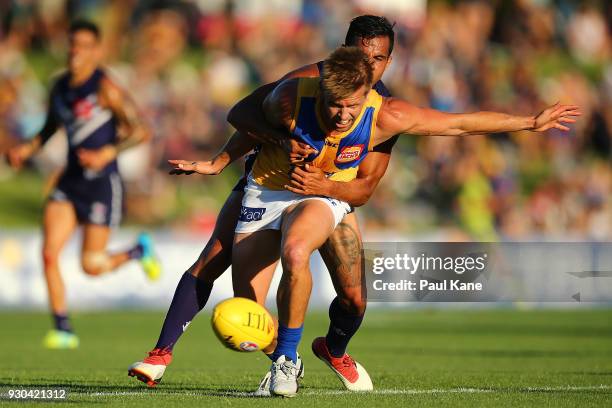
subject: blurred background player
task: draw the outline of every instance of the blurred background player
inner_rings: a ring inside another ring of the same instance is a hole
[[[172,349],[189,323],[205,305],[212,290],[212,283],[231,265],[231,250],[235,227],[240,215],[240,207],[251,168],[260,148],[253,139],[235,134],[220,154],[208,162],[172,161],[176,174],[186,173],[217,174],[238,157],[255,148],[255,152],[247,158],[244,175],[235,186],[220,212],[212,235],[197,261],[181,278],[166,317],[157,343],[147,358],[130,366],[128,372],[151,386],[159,382],[172,358]],[[326,351],[321,357],[344,382],[356,383],[359,377],[355,363],[346,351],[349,342],[363,321],[367,300],[361,265],[361,236],[355,213],[350,211],[319,251],[330,273],[337,296],[329,307],[330,325],[323,347]],[[357,178],[340,189],[338,183],[327,179],[314,168],[307,174],[298,168],[293,176],[301,180],[312,179],[318,182],[302,186],[302,194],[330,196],[357,206],[364,204],[371,195],[385,172],[389,163],[391,151],[397,140],[395,136],[374,149],[360,165]],[[360,47],[368,56],[373,70],[373,87],[381,96],[391,96],[380,78],[390,63],[394,42],[393,25],[384,17],[365,15],[352,19],[346,34],[345,45]],[[261,115],[261,103],[280,81],[260,87],[233,108],[229,116]],[[267,293],[271,281],[266,276],[259,284],[235,275],[234,288],[240,291],[250,290],[254,284],[256,293]],[[299,163],[316,151],[305,144],[296,142],[286,148],[292,160]],[[282,79],[302,77],[318,77],[322,68],[322,61],[302,67],[286,75]],[[269,392],[269,372],[261,381],[258,392],[264,395]],[[259,133],[260,140],[274,140],[274,130]],[[274,350],[275,342],[265,352],[270,356]]]
[[[122,252],[109,254],[106,249],[112,227],[120,223],[122,208],[122,184],[116,159],[119,152],[149,139],[149,132],[138,116],[137,108],[123,90],[113,83],[99,66],[100,56],[100,32],[96,25],[83,19],[72,23],[69,30],[70,47],[67,72],[59,77],[50,91],[48,112],[44,128],[30,141],[11,148],[7,155],[10,164],[18,169],[47,142],[62,125],[66,130],[69,144],[67,164],[44,208],[43,223],[43,263],[54,327],[44,338],[43,343],[46,348],[77,348],[79,343],[68,318],[65,289],[59,267],[59,255],[78,225],[83,225],[81,264],[85,274],[96,276],[112,271],[130,260],[139,260],[148,278],[157,279],[160,273],[160,267],[153,254],[149,236],[142,233],[134,247]]]

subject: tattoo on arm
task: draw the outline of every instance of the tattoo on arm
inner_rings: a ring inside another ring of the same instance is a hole
[[[125,92],[108,80],[105,80],[101,89],[101,100],[113,113],[118,122],[122,134],[123,134],[116,146],[118,152],[125,150],[149,139],[150,136],[149,131],[143,122],[135,103]]]

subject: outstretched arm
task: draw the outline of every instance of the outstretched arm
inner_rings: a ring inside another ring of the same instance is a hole
[[[175,160],[167,160],[173,167],[169,174],[178,175],[184,174],[189,175],[195,173],[207,175],[218,175],[230,164],[239,158],[245,155],[254,148],[251,138],[245,137],[238,132],[234,132],[223,147],[211,160],[203,161]]]
[[[255,148],[260,143],[280,144],[288,153],[292,162],[301,160],[316,151],[306,144],[287,138],[284,131],[270,125],[267,121],[263,111],[263,105],[266,98],[283,80],[293,78],[318,76],[317,66],[313,64],[302,67],[287,74],[279,81],[261,86],[240,101],[229,110],[227,121],[240,131],[234,133],[223,148],[212,160],[206,161],[168,160],[173,167],[169,174],[191,174],[195,173],[211,175],[218,174],[231,163]]]
[[[482,111],[473,113],[446,113],[435,110],[416,107],[403,100],[388,97],[384,102],[378,117],[375,145],[396,134],[406,134],[432,136],[458,136],[526,130],[541,132],[553,128],[565,131],[570,129],[564,124],[576,122],[574,117],[580,115],[579,107],[572,105],[564,105],[556,104],[547,108],[537,115],[529,116],[517,116],[503,113]]]

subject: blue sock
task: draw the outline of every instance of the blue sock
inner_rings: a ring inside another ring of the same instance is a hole
[[[213,285],[200,280],[189,273],[185,272],[179,282],[167,314],[157,343],[155,348],[167,348],[171,350],[196,314],[204,307],[211,293]]]
[[[61,331],[72,332],[72,329],[68,316],[64,314],[59,314],[53,313],[52,315],[53,317],[55,329]]]
[[[303,331],[303,325],[298,328],[289,328],[279,324],[278,331],[277,345],[272,356],[272,361],[276,361],[281,355],[284,355],[295,363],[297,362],[297,347],[301,339]]]
[[[344,310],[340,305],[337,296],[332,302],[329,309],[330,324],[327,336],[326,337],[326,343],[331,355],[335,357],[342,357],[345,353],[350,340],[359,328],[363,320],[364,315],[353,315]]]

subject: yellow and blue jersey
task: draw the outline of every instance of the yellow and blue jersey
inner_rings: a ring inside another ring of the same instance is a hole
[[[319,114],[321,99],[317,97],[319,93],[319,78],[299,78],[298,89],[294,114],[291,122],[290,131],[292,137],[317,149],[318,153],[308,157],[306,161],[324,171],[332,181],[350,181],[356,177],[359,164],[371,149],[370,140],[376,126],[376,121],[383,99],[374,89],[369,92],[363,108],[350,129],[345,132],[331,135],[325,132],[322,119]],[[264,145],[258,154],[252,170],[252,176],[256,183],[270,189],[281,190],[283,186],[289,184],[290,163],[286,153],[280,147],[271,145]]]

